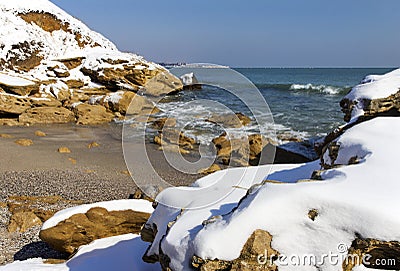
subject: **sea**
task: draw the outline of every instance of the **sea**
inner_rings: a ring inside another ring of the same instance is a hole
[[[179,76],[192,72],[199,82],[203,84],[201,90],[185,90],[157,101],[157,105],[162,111],[159,116],[173,117],[177,119],[178,125],[183,132],[204,144],[210,144],[212,139],[227,130],[239,133],[261,133],[268,137],[275,138],[280,144],[284,144],[293,139],[299,139],[312,142],[322,137],[337,127],[344,124],[343,117],[339,103],[344,96],[367,75],[374,74],[385,74],[394,68],[235,68],[231,69],[210,67],[202,68],[181,67],[170,69],[172,73]],[[232,129],[207,121],[212,116],[240,112],[252,118],[252,123],[245,127]]]

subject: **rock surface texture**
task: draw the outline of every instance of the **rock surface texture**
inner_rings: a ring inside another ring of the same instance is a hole
[[[61,252],[65,252],[71,254],[82,245],[88,244],[97,239],[131,233],[139,233],[142,226],[146,221],[150,215],[147,213],[139,212],[131,210],[117,211],[108,211],[104,208],[98,207],[94,207],[84,214],[76,214],[65,220],[59,223],[54,227],[42,230],[39,235],[41,239],[49,244],[55,249]]]

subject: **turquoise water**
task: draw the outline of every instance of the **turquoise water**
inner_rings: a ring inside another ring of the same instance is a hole
[[[257,87],[268,104],[273,116],[277,133],[289,133],[306,138],[312,138],[324,135],[343,123],[343,115],[340,109],[339,103],[342,98],[352,87],[360,82],[368,74],[383,74],[393,69],[389,68],[376,68],[350,69],[346,68],[338,69],[317,68],[313,69],[303,68],[286,68],[282,69],[268,68],[237,68],[233,69],[245,76]],[[200,91],[185,91],[168,99],[174,102],[164,105],[165,110],[173,109],[173,105],[201,99],[216,101],[225,105],[235,112],[241,112],[251,115],[250,111],[236,96],[217,86],[207,85]],[[205,69],[207,71],[184,69],[172,72],[178,75],[193,71],[195,75],[209,82],[220,82],[224,75],[223,69]],[[198,107],[198,108],[185,109],[197,115],[208,114],[213,111],[213,108]],[[187,126],[189,130],[195,126],[199,129],[210,130],[206,123],[199,123]],[[230,88],[240,88],[243,93],[247,90],[235,82],[227,82]],[[183,109],[178,115],[182,117],[186,114]],[[227,76],[225,80],[231,80]],[[215,131],[216,134],[221,131]]]

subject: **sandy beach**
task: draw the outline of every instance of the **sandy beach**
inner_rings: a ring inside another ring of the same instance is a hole
[[[38,238],[39,227],[34,227],[23,233],[8,233],[7,228],[11,214],[6,207],[10,197],[15,196],[23,196],[40,197],[55,196],[60,197],[64,200],[51,205],[52,210],[59,210],[79,204],[120,199],[126,199],[137,190],[135,183],[127,170],[123,155],[121,139],[121,127],[114,125],[108,125],[88,127],[72,125],[45,125],[47,126],[15,127],[1,127],[0,148],[0,215],[0,234],[2,238],[0,242],[0,264],[33,257],[56,258],[62,258],[66,256],[56,252]],[[163,158],[162,152],[158,150],[158,146],[150,143],[147,146],[147,153],[158,174],[173,185],[188,185],[199,177],[198,175],[189,175],[181,173],[171,168]],[[30,139],[34,143],[30,146],[21,146],[14,142],[20,139]],[[146,177],[145,173],[140,173],[141,165],[133,165],[132,168],[137,168],[136,176]],[[68,153],[58,153],[59,147],[66,147],[72,152]],[[34,134],[38,131],[44,132],[46,136],[41,137]],[[96,142],[98,146],[89,148],[89,144]],[[138,144],[131,144],[133,148],[141,146]]]

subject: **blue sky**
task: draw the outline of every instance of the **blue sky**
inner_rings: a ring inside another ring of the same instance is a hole
[[[260,0],[249,1],[229,0],[168,0],[139,1],[135,0],[84,0],[78,1],[60,0],[51,1],[113,41],[121,50],[135,52],[151,60],[159,62],[204,62],[228,65],[234,67],[400,67],[400,0],[394,0]]]

